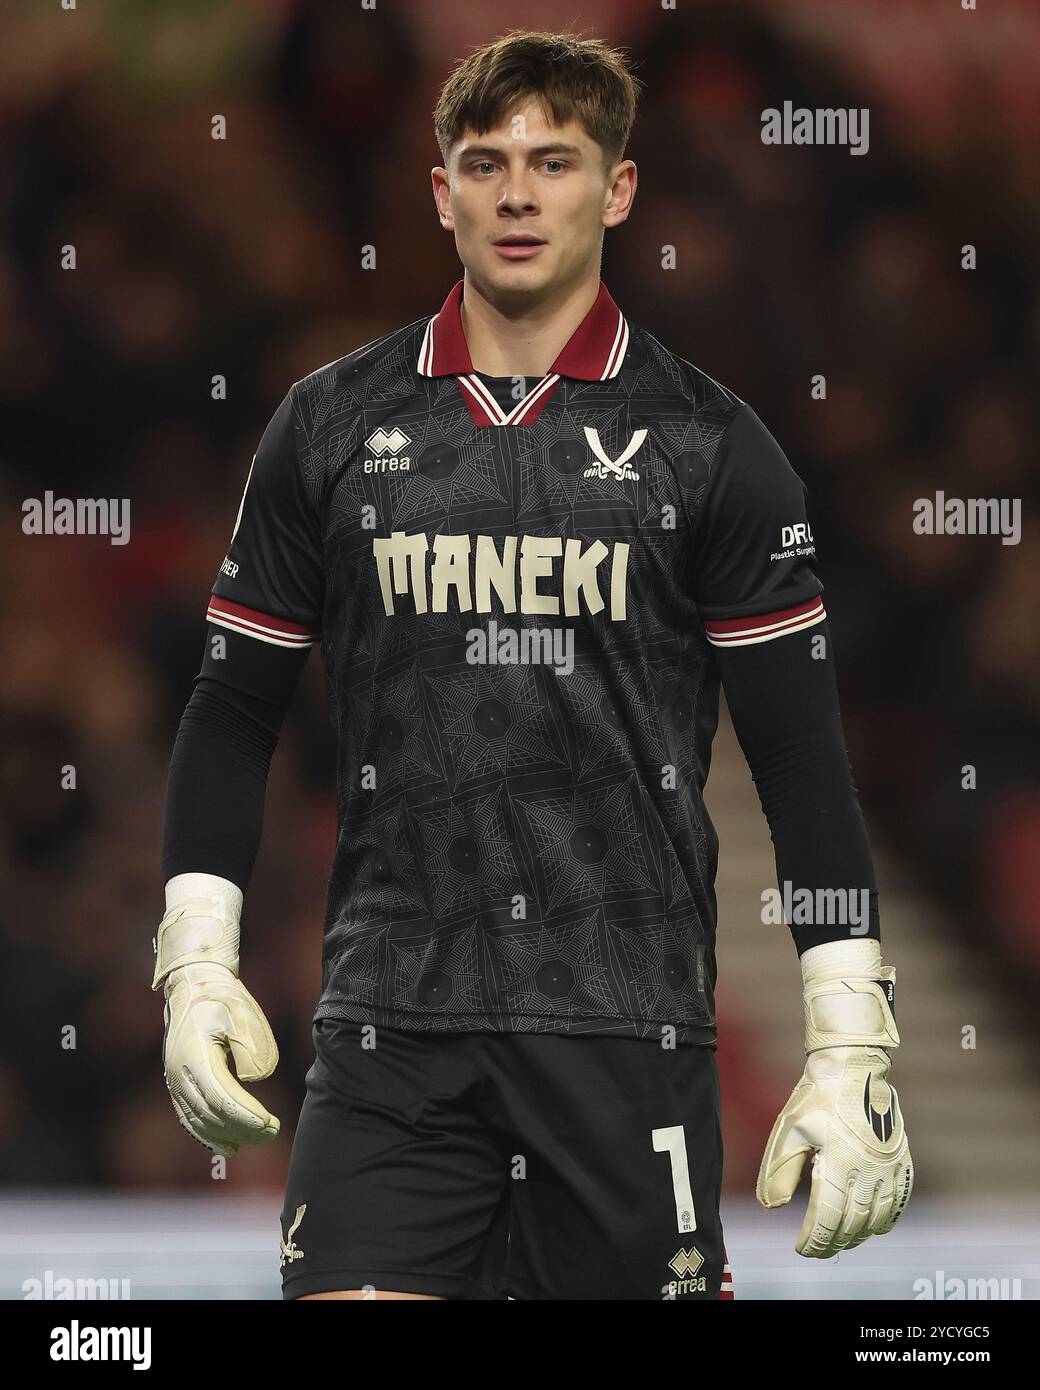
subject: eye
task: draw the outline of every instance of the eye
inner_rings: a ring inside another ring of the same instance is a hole
[[[545,161],[546,165],[551,164],[558,165],[561,169],[566,167],[563,161],[558,159],[550,159]]]
[[[473,166],[476,171],[481,171],[485,168],[492,169],[494,166],[492,161],[488,160],[482,160]]]

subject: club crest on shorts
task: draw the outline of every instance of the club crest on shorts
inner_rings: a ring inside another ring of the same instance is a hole
[[[305,1252],[294,1243],[294,1236],[300,1225],[307,1209],[307,1204],[302,1204],[296,1207],[294,1219],[288,1230],[284,1239],[280,1239],[280,1268],[304,1257]]]

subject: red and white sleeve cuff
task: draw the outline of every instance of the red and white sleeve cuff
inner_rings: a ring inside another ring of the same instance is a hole
[[[827,616],[821,598],[815,598],[805,603],[789,608],[755,616],[720,620],[704,620],[704,628],[710,644],[720,647],[756,644],[772,640],[817,624]]]
[[[290,648],[305,649],[313,645],[320,637],[320,633],[308,626],[272,616],[219,597],[212,594],[207,612],[207,618],[210,622],[268,643]]]

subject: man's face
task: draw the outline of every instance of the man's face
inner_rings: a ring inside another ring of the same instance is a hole
[[[590,273],[598,273],[603,229],[625,220],[635,191],[635,164],[627,160],[605,171],[602,150],[573,120],[562,126],[548,124],[540,105],[532,99],[495,129],[479,135],[469,130],[450,152],[448,168],[432,170],[434,194],[443,226],[454,231],[459,256],[468,273],[485,292],[500,296],[536,294],[550,286],[574,283]],[[528,245],[509,244],[509,239],[527,238]]]

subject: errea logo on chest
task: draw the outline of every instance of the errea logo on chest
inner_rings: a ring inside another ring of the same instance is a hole
[[[365,447],[374,457],[366,456],[363,460],[363,468],[366,473],[379,473],[393,471],[409,471],[411,467],[410,456],[400,452],[412,442],[409,436],[396,427],[388,432],[381,427],[372,433],[365,442]]]

